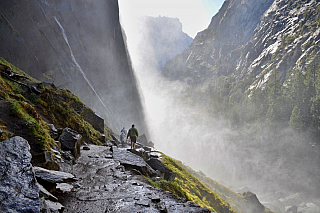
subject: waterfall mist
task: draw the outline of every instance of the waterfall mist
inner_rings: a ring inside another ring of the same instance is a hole
[[[265,195],[279,191],[283,191],[282,196],[287,196],[296,192],[301,192],[310,197],[319,198],[319,189],[320,177],[319,166],[320,161],[317,148],[310,144],[311,139],[309,135],[296,132],[290,129],[279,131],[275,128],[271,128],[263,123],[252,126],[244,126],[235,130],[231,128],[229,122],[220,117],[212,117],[208,112],[208,108],[186,99],[188,89],[193,89],[186,83],[169,81],[161,76],[150,61],[157,50],[150,46],[145,48],[147,40],[143,37],[147,34],[143,26],[139,20],[131,21],[130,26],[123,24],[127,37],[128,47],[137,76],[139,80],[145,101],[145,111],[147,123],[150,133],[148,138],[154,142],[156,148],[173,157],[182,161],[196,170],[200,170],[213,179],[218,181],[236,191],[241,187],[246,186],[259,195]],[[147,55],[150,60],[142,60]]]

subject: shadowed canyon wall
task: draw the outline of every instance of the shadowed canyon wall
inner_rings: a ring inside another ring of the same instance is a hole
[[[0,11],[0,57],[4,58],[37,79],[50,83],[54,83],[58,88],[66,87],[77,95],[98,114],[104,118],[107,125],[116,131],[124,126],[128,127],[134,122],[142,132],[146,132],[146,127],[144,123],[144,116],[137,82],[130,61],[119,20],[118,0],[75,0],[66,1],[60,0],[40,0],[22,1],[8,0],[1,2]]]

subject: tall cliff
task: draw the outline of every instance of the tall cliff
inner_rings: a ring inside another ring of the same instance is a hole
[[[195,118],[213,125],[210,131],[216,131],[216,135],[212,133],[209,138],[210,145],[203,151],[210,150],[207,155],[215,159],[211,162],[219,162],[219,170],[222,175],[224,171],[220,167],[227,160],[225,168],[227,181],[239,180],[247,184],[253,189],[263,193],[283,189],[289,191],[303,193],[315,198],[319,198],[319,192],[320,112],[319,108],[320,104],[320,2],[315,0],[226,0],[220,10],[213,18],[208,28],[198,34],[187,50],[166,63],[162,71],[163,75],[172,80],[187,82],[182,98],[183,104],[193,106]],[[226,132],[220,131],[220,126],[214,124],[216,120],[222,125],[226,124]],[[210,139],[221,134],[218,140]],[[214,163],[209,164],[211,170],[215,167]],[[203,158],[200,162],[204,162],[208,158]],[[196,112],[196,106],[201,109]]]
[[[185,80],[196,84],[221,75],[228,76],[233,76],[238,80],[248,77],[252,77],[250,84],[255,87],[264,87],[273,71],[278,71],[277,76],[283,83],[287,72],[290,68],[297,67],[304,72],[306,65],[314,55],[319,55],[319,48],[318,43],[320,38],[318,25],[319,21],[319,2],[315,0],[301,0],[297,1],[287,0],[226,0],[220,10],[213,18],[208,28],[197,35],[189,49],[182,54],[177,56],[166,64],[163,70],[164,75],[172,79]]]
[[[40,0],[24,1],[9,0],[1,2],[0,11],[0,26],[1,30],[0,41],[0,56],[15,64],[32,76],[46,82],[53,83],[59,87],[66,87],[75,93],[87,104],[101,116],[105,118],[106,123],[115,130],[123,126],[128,126],[135,122],[142,131],[146,131],[141,101],[138,87],[127,50],[119,20],[118,0],[102,1],[85,0],[69,1]]]

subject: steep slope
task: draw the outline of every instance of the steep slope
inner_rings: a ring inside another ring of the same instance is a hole
[[[207,164],[207,174],[215,167],[215,162],[220,162],[219,168],[222,174],[221,164],[225,165],[226,176],[221,175],[221,180],[232,183],[240,179],[240,186],[247,186],[258,194],[264,194],[264,200],[272,203],[283,212],[290,204],[285,198],[279,203],[277,192],[282,189],[287,198],[294,194],[299,193],[300,198],[293,202],[295,206],[303,205],[302,196],[310,200],[319,198],[319,174],[320,98],[320,72],[319,47],[320,5],[319,1],[310,0],[300,1],[281,0],[273,1],[226,1],[207,29],[199,33],[188,50],[166,63],[162,73],[171,80],[183,81],[188,83],[180,100],[186,105],[193,107],[199,119],[222,123],[231,134],[224,132],[220,134],[220,129],[213,125],[218,130],[214,134],[210,134],[207,155],[211,157],[213,162],[206,162],[207,156],[201,158],[202,163]],[[217,140],[211,139],[215,134],[220,135]],[[208,140],[203,136],[204,143]],[[196,111],[197,107],[201,110]]]
[[[104,117],[109,126],[114,129],[118,129],[124,125],[128,126],[134,123],[146,132],[146,127],[144,123],[144,117],[137,84],[126,48],[121,27],[119,23],[119,9],[117,0],[105,1],[55,1],[51,0],[45,1],[41,0],[35,1],[20,1],[10,0],[1,3],[0,10],[0,26],[1,30],[0,41],[0,56],[17,65],[27,73],[41,81],[53,83],[60,87],[68,88],[79,96],[82,100],[96,111],[100,116]]]
[[[123,148],[110,147],[110,129],[105,126],[106,137],[96,130],[91,123],[85,121],[85,113],[92,110],[84,105],[80,99],[67,89],[58,89],[52,84],[44,84],[26,74],[0,57],[0,143],[11,138],[20,136],[27,139],[26,144],[31,147],[32,165],[47,167],[49,163],[57,165],[56,169],[63,172],[53,171],[51,165],[50,172],[38,167],[33,171],[38,171],[36,176],[39,183],[53,194],[50,199],[54,198],[55,203],[59,200],[64,206],[66,212],[80,211],[84,209],[88,212],[151,212],[165,211],[186,212],[211,212],[207,209],[223,213],[236,212],[233,208],[219,195],[210,190],[189,172],[182,168],[181,162],[176,161],[163,154],[165,165],[178,175],[168,182],[157,176],[152,184],[168,186],[165,191],[151,186],[141,174],[141,162],[147,163],[140,157]],[[86,146],[81,149],[81,155],[77,160],[67,154],[73,160],[67,159],[66,154],[69,150],[61,145],[61,134],[54,131],[52,124],[59,129],[69,127],[81,135]],[[15,188],[4,182],[18,174],[6,173],[9,167],[17,167],[2,161],[0,165],[5,165],[1,175],[1,182],[7,186],[1,188],[7,196],[8,187],[17,193],[25,186],[20,182]],[[64,183],[70,190],[65,193],[63,188],[56,187],[56,180],[59,184],[63,176],[73,182]],[[5,197],[5,205],[1,205],[0,210],[6,211],[7,206],[15,210],[18,206],[10,205],[13,201]],[[16,150],[9,150],[10,154],[6,158],[14,165],[17,161]],[[169,191],[176,192],[178,188],[181,199]],[[237,202],[246,203],[243,197],[239,196]],[[45,196],[38,190],[39,184],[35,189],[36,193]],[[37,157],[42,154],[46,156],[40,161]],[[31,166],[30,162],[24,157],[25,163]],[[39,202],[39,196],[32,197]],[[58,142],[55,137],[60,134]],[[252,213],[258,213],[255,211],[244,211]],[[23,203],[28,206],[28,200]],[[41,177],[41,172],[46,178]],[[5,141],[6,145],[11,141]],[[136,153],[144,149],[140,148]],[[148,175],[150,171],[143,175]]]

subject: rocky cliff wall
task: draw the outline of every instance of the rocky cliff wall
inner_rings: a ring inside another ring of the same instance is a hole
[[[273,71],[277,70],[277,78],[285,81],[286,73],[290,68],[297,67],[301,70],[304,71],[308,62],[316,55],[319,55],[319,29],[317,28],[319,20],[319,2],[314,0],[303,1],[281,0],[254,1],[250,0],[226,0],[219,12],[214,16],[208,28],[198,34],[189,48],[182,54],[177,56],[172,60],[167,63],[163,69],[163,74],[172,79],[177,79],[195,83],[203,82],[208,79],[213,79],[216,75],[233,76],[238,80],[251,76],[253,79],[251,83],[253,87],[264,87]]]
[[[108,126],[116,130],[123,126],[128,126],[134,123],[142,130],[146,131],[142,106],[135,77],[126,48],[122,30],[119,21],[119,9],[117,0],[102,1],[84,0],[71,1],[57,0],[43,0],[21,1],[9,0],[1,3],[0,10],[0,26],[1,30],[0,41],[0,56],[13,63],[32,76],[43,81],[53,83],[59,87],[67,87],[79,96],[83,101],[104,118]]]

